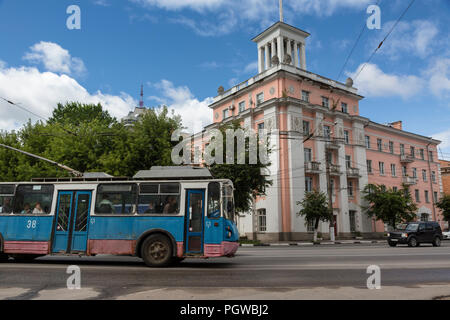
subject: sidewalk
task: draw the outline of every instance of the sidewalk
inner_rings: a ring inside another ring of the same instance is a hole
[[[319,243],[315,243],[306,241],[302,242],[285,242],[271,243],[249,244],[240,244],[240,246],[245,247],[271,246],[280,246],[284,247],[291,246],[302,246],[325,245],[329,245],[352,244],[368,244],[387,243],[387,240],[337,240],[335,241],[322,241]]]

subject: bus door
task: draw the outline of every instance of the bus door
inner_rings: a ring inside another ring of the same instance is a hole
[[[186,228],[185,233],[185,253],[190,254],[199,254],[203,253],[204,232],[203,234],[205,199],[205,190],[187,190],[186,199],[187,199],[186,204],[185,224]]]
[[[69,253],[86,252],[87,248],[88,228],[88,222],[90,214],[92,191],[60,191],[58,194],[58,202],[55,223],[52,253]]]

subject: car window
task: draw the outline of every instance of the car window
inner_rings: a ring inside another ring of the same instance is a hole
[[[410,231],[417,231],[419,227],[419,224],[415,223],[416,224],[408,224],[408,225],[405,230]]]

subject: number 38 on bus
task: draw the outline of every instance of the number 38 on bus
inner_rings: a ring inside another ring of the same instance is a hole
[[[36,179],[25,183],[0,183],[0,261],[13,257],[16,261],[32,260],[38,257],[48,255],[79,255],[94,256],[98,254],[125,255],[141,257],[147,265],[153,267],[164,267],[188,257],[233,257],[237,250],[239,237],[234,217],[233,183],[229,180],[214,179],[206,168],[180,167],[154,167],[150,170],[138,172],[132,179],[112,177],[105,174],[87,174],[82,178]]]

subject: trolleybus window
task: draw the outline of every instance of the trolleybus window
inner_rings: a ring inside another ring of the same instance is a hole
[[[95,214],[133,214],[135,206],[136,200],[136,191],[137,187],[136,184],[102,184],[98,186],[96,199]]]
[[[208,186],[208,218],[219,218],[220,216],[220,183],[218,182],[210,182]]]
[[[149,183],[140,185],[140,190],[138,208],[138,214],[179,214],[180,192],[180,183]]]
[[[11,214],[13,210],[13,199],[15,186],[13,185],[0,185],[0,214]]]
[[[19,185],[16,190],[16,193],[14,199],[14,214],[31,215],[49,214],[51,209],[53,197],[54,187],[53,185]]]
[[[225,218],[234,222],[234,205],[233,194],[233,190],[232,186],[225,184],[223,186],[223,209]]]

